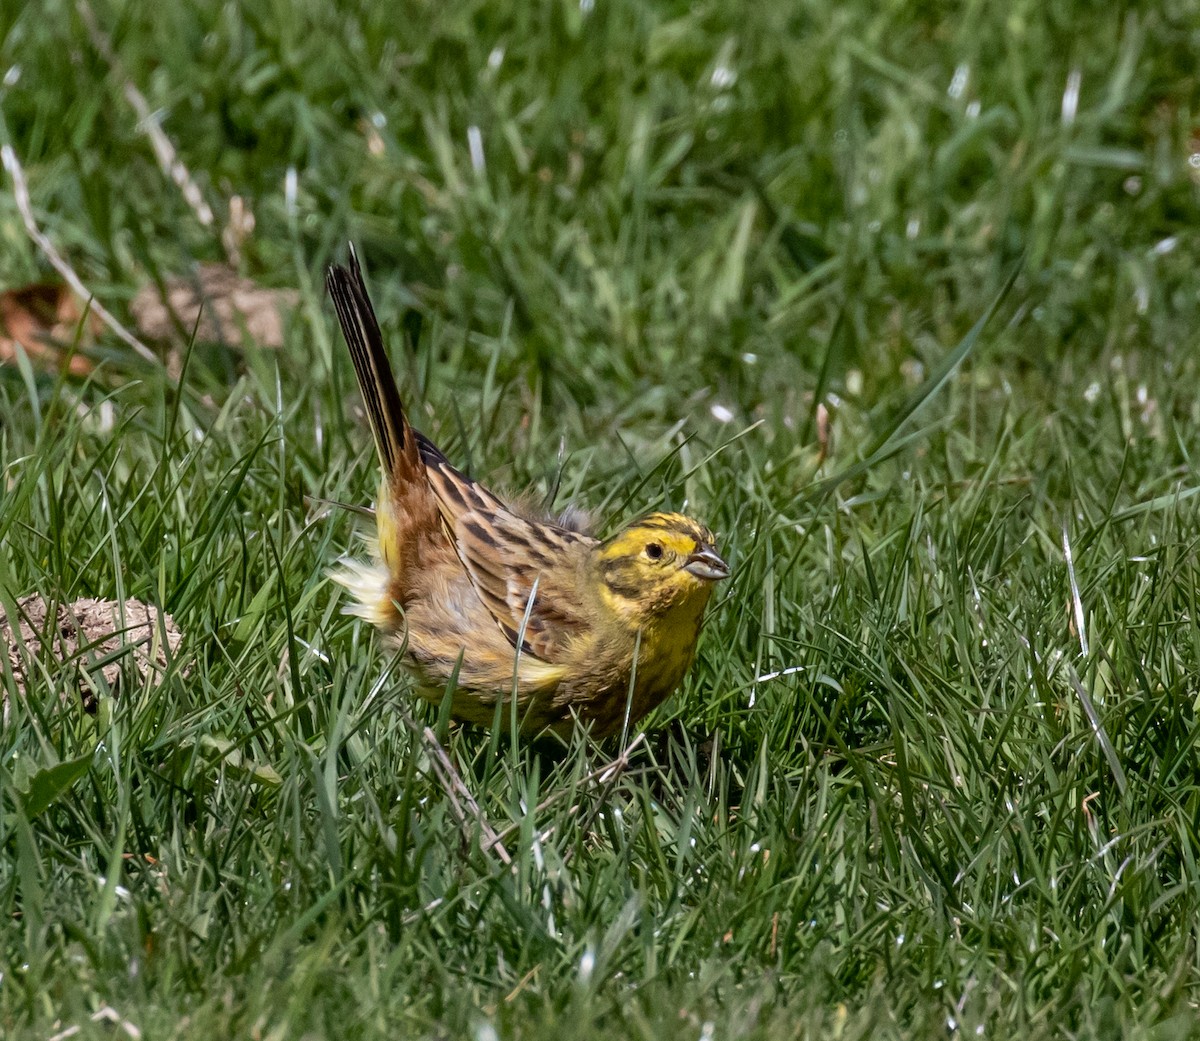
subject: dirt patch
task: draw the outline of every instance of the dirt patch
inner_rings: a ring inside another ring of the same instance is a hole
[[[161,677],[182,643],[182,636],[170,615],[138,600],[116,601],[87,598],[59,605],[52,619],[51,605],[35,593],[17,600],[18,618],[0,617],[0,638],[19,689],[25,696],[39,677],[46,674],[52,686],[76,690],[85,709],[94,712],[98,692],[106,689],[117,693],[126,664],[131,662],[142,680]],[[70,682],[57,681],[65,671],[71,673]]]

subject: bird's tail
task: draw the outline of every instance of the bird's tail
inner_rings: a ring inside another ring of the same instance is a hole
[[[326,281],[351,357],[387,483],[394,485],[426,476],[417,438],[407,420],[376,317],[368,295],[356,254],[351,245],[348,267],[334,265],[329,268]]]

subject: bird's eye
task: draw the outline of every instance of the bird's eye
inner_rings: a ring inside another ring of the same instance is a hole
[[[662,558],[664,551],[662,545],[652,542],[645,547],[645,552],[648,558],[652,560],[657,560]]]

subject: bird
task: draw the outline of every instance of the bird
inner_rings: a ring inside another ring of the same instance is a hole
[[[376,626],[415,681],[415,693],[436,705],[449,693],[451,717],[466,724],[508,726],[513,710],[522,737],[554,735],[564,740],[582,726],[598,741],[633,727],[675,690],[693,664],[704,615],[715,587],[731,573],[708,526],[678,512],[650,512],[602,539],[594,535],[583,511],[573,508],[553,517],[495,493],[456,468],[433,442],[410,425],[353,245],[346,265],[329,266],[326,282],[353,365],[381,466],[369,560],[343,559],[332,577],[347,589],[353,602],[344,609]]]

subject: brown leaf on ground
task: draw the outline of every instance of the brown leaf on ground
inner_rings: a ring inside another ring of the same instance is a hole
[[[52,283],[38,283],[0,292],[0,364],[14,363],[19,345],[36,365],[53,370],[61,365],[78,333],[82,345],[90,344],[99,329],[98,317],[89,312],[81,332],[78,327],[85,311],[79,300],[65,285]],[[76,351],[67,364],[68,371],[75,375],[85,375],[93,370],[93,362]]]
[[[297,306],[300,294],[295,290],[265,288],[220,264],[200,264],[194,274],[166,280],[165,297],[156,284],[148,284],[138,291],[130,305],[139,332],[147,339],[185,343],[195,328],[197,341],[221,343],[243,349],[252,345],[274,348],[282,347],[285,327],[284,312]]]
[[[182,636],[170,615],[135,599],[123,602],[83,598],[70,604],[58,604],[56,616],[50,619],[50,606],[39,594],[28,595],[17,601],[18,619],[0,617],[0,638],[19,689],[27,696],[32,682],[45,671],[52,685],[57,687],[56,676],[69,671],[73,679],[62,688],[76,687],[85,710],[95,711],[97,691],[106,683],[109,690],[118,691],[124,664],[131,661],[142,681],[161,676],[180,647]]]

